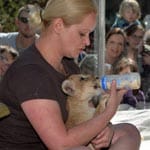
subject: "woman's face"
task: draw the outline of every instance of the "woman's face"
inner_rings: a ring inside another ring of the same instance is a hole
[[[127,37],[127,41],[130,47],[134,49],[138,48],[138,47],[142,41],[144,33],[144,31],[140,29],[137,29],[133,34]]]
[[[80,53],[84,50],[86,46],[90,45],[90,42],[89,35],[94,29],[96,25],[96,15],[95,13],[91,13],[85,17],[81,23],[72,25],[68,27],[65,27],[63,33],[61,35],[61,46],[63,50],[63,55],[70,58],[77,58]]]
[[[106,55],[110,58],[117,59],[121,54],[124,49],[124,41],[125,43],[124,37],[120,34],[114,34],[112,35],[111,35],[107,41],[106,46]]]

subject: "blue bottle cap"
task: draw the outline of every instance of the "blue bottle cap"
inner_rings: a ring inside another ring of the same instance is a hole
[[[106,77],[107,76],[102,76],[100,80],[102,81],[100,81],[101,83],[101,87],[103,90],[107,90]]]

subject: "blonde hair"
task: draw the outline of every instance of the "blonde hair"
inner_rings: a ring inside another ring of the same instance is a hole
[[[35,6],[31,4],[26,4],[28,5],[23,6],[18,10],[18,14],[17,17],[19,18],[21,16],[22,12],[27,12],[28,13],[33,9],[36,7],[37,6]]]
[[[134,11],[133,12],[137,13],[137,19],[140,19],[141,17],[141,9],[138,2],[135,0],[123,0],[121,4],[120,3],[119,14],[117,14],[121,17],[123,17],[124,13],[126,10],[126,9],[130,8]]]
[[[122,57],[122,58],[118,60],[113,64],[111,69],[113,70],[111,70],[113,74],[118,74],[124,69],[127,67],[130,67],[132,73],[133,72],[137,72],[138,71],[138,67],[136,61],[133,60],[133,59],[125,57]]]
[[[31,4],[28,4],[22,7],[18,10],[18,14],[17,16],[20,21],[20,17],[21,18],[23,12],[26,12],[28,15],[28,19],[27,17],[28,21],[28,22],[31,28],[36,32],[41,29],[40,22],[41,24],[40,16],[39,18],[41,9],[38,4],[33,4],[35,5]]]
[[[97,13],[97,11],[96,4],[94,0],[49,0],[46,5],[45,7],[40,13],[36,12],[35,11],[36,15],[32,15],[35,13],[32,13],[31,17],[32,19],[30,20],[38,20],[40,21],[32,21],[32,26],[41,26],[41,23],[44,28],[45,28],[50,25],[52,21],[56,18],[62,18],[66,26],[67,25],[71,25],[76,24],[81,22],[86,15],[92,12]],[[35,16],[37,17],[32,17]],[[38,25],[37,23],[38,22]]]

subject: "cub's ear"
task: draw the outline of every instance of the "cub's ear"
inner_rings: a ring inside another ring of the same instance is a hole
[[[70,96],[73,96],[75,93],[75,89],[74,82],[73,82],[69,80],[64,80],[62,84],[62,88],[63,92]]]

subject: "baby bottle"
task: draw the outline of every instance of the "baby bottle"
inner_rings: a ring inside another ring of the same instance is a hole
[[[139,89],[141,84],[140,74],[136,72],[137,73],[130,73],[119,75],[105,75],[100,78],[100,83],[101,87],[103,90],[107,90],[110,89],[112,81],[115,80],[116,82],[116,88],[119,89],[125,88],[130,89]]]

